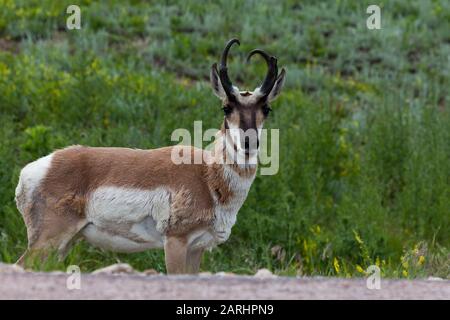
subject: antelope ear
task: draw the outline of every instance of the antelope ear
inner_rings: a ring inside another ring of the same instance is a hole
[[[279,95],[283,86],[285,81],[285,77],[286,73],[284,68],[282,68],[282,69],[276,80],[274,85],[268,96],[268,100],[269,102],[275,100]]]
[[[221,99],[222,99],[226,98],[226,94],[223,88],[222,84],[220,80],[216,62],[211,66],[210,75],[210,81],[214,94]]]

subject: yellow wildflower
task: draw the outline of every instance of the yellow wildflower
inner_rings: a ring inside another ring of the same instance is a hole
[[[418,265],[423,265],[423,264],[425,261],[425,257],[422,255],[420,255],[418,261]]]
[[[337,258],[335,257],[333,262],[334,268],[337,274],[341,273],[340,272],[340,266]]]
[[[91,64],[91,69],[94,70],[99,70],[100,66],[99,64],[99,60],[98,59],[94,59]]]
[[[363,241],[360,236],[355,230],[354,232],[355,240],[360,244],[364,243],[363,242]]]
[[[7,65],[0,62],[0,75],[3,77],[7,77],[10,73],[10,71]]]
[[[375,264],[376,264],[376,266],[380,267],[381,263],[380,260],[381,259],[377,256]]]

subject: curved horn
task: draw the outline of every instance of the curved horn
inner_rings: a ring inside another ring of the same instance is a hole
[[[277,61],[276,57],[272,56],[271,56],[266,52],[260,49],[254,49],[248,54],[247,58],[247,62],[249,62],[251,58],[254,54],[258,54],[262,56],[266,62],[268,67],[268,70],[265,78],[260,88],[260,92],[261,91],[263,95],[268,95],[273,87],[276,81],[278,73]]]
[[[232,82],[229,78],[227,71],[227,59],[229,50],[234,43],[240,44],[239,40],[235,38],[232,38],[227,44],[222,54],[220,63],[219,68],[219,76],[224,90],[228,97],[232,96],[233,88]]]

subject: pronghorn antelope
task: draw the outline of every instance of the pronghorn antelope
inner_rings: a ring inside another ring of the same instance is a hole
[[[270,110],[269,103],[279,95],[285,79],[285,69],[278,73],[277,59],[258,49],[250,51],[247,60],[255,54],[261,55],[267,63],[268,70],[264,83],[252,92],[240,90],[232,84],[227,73],[227,58],[230,47],[239,41],[233,38],[227,44],[222,54],[219,66],[212,64],[210,78],[214,93],[222,100],[224,117],[221,129],[216,136],[214,150],[208,151],[192,147],[185,147],[180,150],[195,155],[200,154],[210,160],[200,164],[175,164],[170,159],[175,146],[149,150],[72,146],[56,151],[25,166],[21,172],[16,192],[16,202],[27,227],[28,239],[28,248],[17,263],[23,264],[31,254],[44,258],[50,249],[55,249],[63,258],[75,240],[83,238],[93,245],[106,249],[121,252],[135,252],[155,248],[164,248],[167,273],[194,273],[198,271],[203,251],[226,241],[236,220],[237,213],[246,198],[256,173],[256,162],[248,161],[256,158],[259,148],[259,135]],[[243,135],[231,135],[228,129],[254,130],[253,140]],[[237,159],[245,159],[241,164]]]

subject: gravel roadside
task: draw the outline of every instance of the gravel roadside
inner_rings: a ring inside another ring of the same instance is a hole
[[[367,289],[366,279],[308,278],[276,277],[272,275],[254,276],[240,276],[223,274],[192,276],[185,275],[181,276],[152,275],[136,274],[109,274],[105,273],[91,274],[81,274],[80,283],[82,288],[70,290],[66,287],[69,275],[62,273],[39,273],[8,270],[0,273],[0,299],[195,299],[297,299],[450,299],[450,280],[393,280],[381,279],[381,289]]]

